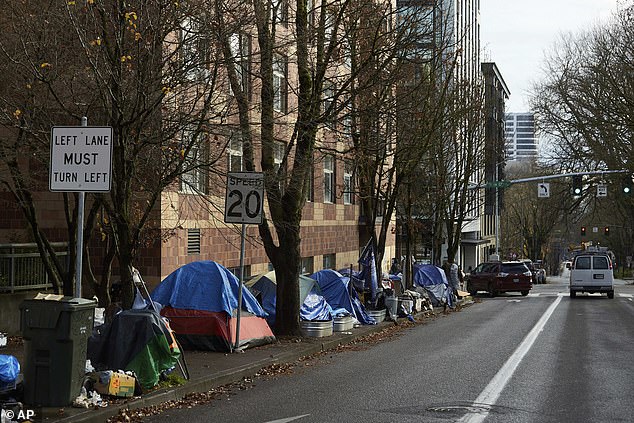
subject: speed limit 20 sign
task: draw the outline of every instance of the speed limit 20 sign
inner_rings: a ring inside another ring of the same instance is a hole
[[[261,224],[264,199],[264,174],[253,172],[240,172],[238,173],[229,173],[227,179],[224,222],[228,223]]]

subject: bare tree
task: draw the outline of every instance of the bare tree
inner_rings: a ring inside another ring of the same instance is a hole
[[[5,85],[2,95],[6,113],[3,122],[10,135],[21,141],[27,138],[38,162],[34,169],[45,169],[48,152],[47,134],[53,124],[77,124],[82,116],[88,116],[90,124],[112,126],[114,134],[112,173],[112,189],[109,193],[88,196],[85,229],[86,274],[104,305],[109,302],[108,290],[113,265],[117,265],[123,282],[124,307],[132,305],[133,291],[130,269],[141,249],[158,243],[172,232],[161,228],[158,207],[163,191],[205,192],[212,185],[211,176],[205,177],[224,156],[222,121],[226,104],[221,84],[219,55],[209,37],[211,23],[201,5],[161,4],[147,0],[125,1],[96,0],[82,4],[71,2],[52,6],[46,15],[18,7],[22,2],[12,2],[12,20],[30,22],[4,37],[2,44],[6,67],[19,72],[12,74],[15,82]],[[22,196],[24,210],[37,217],[36,204],[27,194],[41,190],[44,174],[30,180],[30,185],[23,184],[33,167],[12,167],[13,158],[5,153],[4,163],[12,171],[4,184]],[[25,84],[35,87],[45,96],[22,95],[22,108],[13,107]],[[90,258],[91,242],[103,250],[101,263],[95,267]],[[33,217],[31,227],[34,237],[45,237]],[[73,212],[68,211],[67,221],[72,241]],[[20,120],[12,116],[7,110],[20,110]],[[65,286],[70,285],[67,272]]]
[[[534,86],[531,104],[537,115],[540,127],[553,143],[552,158],[556,166],[577,171],[596,170],[625,170],[630,172],[604,178],[604,182],[611,183],[608,198],[610,214],[618,216],[615,220],[623,223],[623,233],[631,231],[631,223],[634,219],[632,197],[618,195],[622,178],[631,178],[634,173],[633,161],[634,121],[634,102],[632,46],[634,42],[634,29],[631,23],[634,16],[634,5],[627,1],[608,23],[577,34],[564,36],[554,47],[544,63],[543,80]],[[585,196],[586,201],[579,203],[591,213],[597,202]],[[628,247],[623,247],[623,254],[632,253],[634,247],[630,242]],[[586,178],[586,183],[593,182]]]

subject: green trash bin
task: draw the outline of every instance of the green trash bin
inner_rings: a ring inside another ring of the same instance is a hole
[[[24,300],[21,305],[21,331],[24,339],[25,361],[23,366],[24,382],[24,399],[26,404],[37,407],[67,406],[79,395],[84,382],[88,340],[93,328],[95,301],[79,298],[55,296],[50,295],[42,298]]]

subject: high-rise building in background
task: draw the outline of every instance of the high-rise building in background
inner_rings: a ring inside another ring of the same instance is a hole
[[[505,113],[505,136],[507,161],[534,160],[538,157],[538,141],[536,135],[535,118],[533,113]]]

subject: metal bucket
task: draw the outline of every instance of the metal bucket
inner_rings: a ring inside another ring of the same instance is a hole
[[[388,297],[385,299],[385,303],[390,315],[395,316],[397,316],[398,312],[398,303],[399,301],[397,297]]]
[[[346,316],[342,317],[338,317],[334,319],[333,327],[333,331],[336,332],[343,332],[348,331],[353,329],[354,325],[354,319],[350,316]]]
[[[367,314],[371,317],[375,319],[377,323],[379,323],[385,320],[386,316],[386,309],[383,309],[379,310],[366,310]]]
[[[300,321],[300,329],[303,335],[307,337],[322,337],[331,336],[333,333],[333,321],[331,320],[329,321]]]

